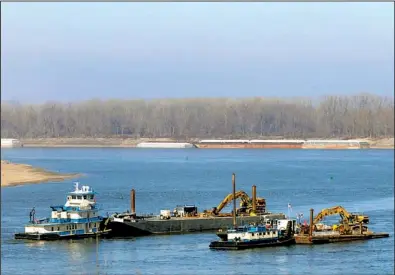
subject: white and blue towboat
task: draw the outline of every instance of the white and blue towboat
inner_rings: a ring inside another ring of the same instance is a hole
[[[217,232],[217,236],[221,238],[221,240],[211,242],[209,246],[212,249],[229,250],[227,249],[234,250],[274,246],[284,246],[294,244],[295,240],[294,236],[296,224],[296,220],[286,219],[281,219],[277,220],[267,220],[266,223],[260,224],[252,224],[243,226],[239,226],[222,231]]]
[[[75,239],[81,238],[94,237],[107,234],[110,230],[105,230],[105,221],[103,217],[99,216],[99,210],[97,206],[95,197],[96,193],[93,189],[88,186],[82,186],[80,190],[77,182],[75,185],[75,190],[68,193],[66,203],[62,206],[51,206],[52,210],[51,217],[39,220],[35,220],[35,208],[30,213],[30,221],[25,227],[25,232],[15,234],[15,239],[44,240]]]

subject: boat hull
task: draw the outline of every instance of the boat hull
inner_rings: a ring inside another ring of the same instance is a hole
[[[103,231],[95,233],[82,234],[78,235],[66,235],[62,236],[58,234],[54,233],[43,233],[39,234],[29,233],[16,233],[14,237],[16,238],[14,239],[35,240],[41,240],[50,241],[63,240],[78,239],[89,238],[100,237],[109,236],[110,230],[106,230],[108,231]]]
[[[110,237],[134,237],[145,236],[155,234],[182,234],[198,232],[215,231],[221,228],[226,228],[232,226],[233,222],[233,217],[229,216],[230,217],[204,217],[172,218],[168,220],[153,219],[151,220],[138,220],[135,222],[126,221],[122,222],[116,221],[110,221],[106,228],[111,230]],[[238,222],[246,224],[259,222],[262,218],[258,216],[237,217]],[[269,214],[261,216],[263,218],[283,218],[285,214]]]
[[[214,241],[209,244],[210,249],[221,250],[239,250],[255,248],[271,247],[276,246],[286,246],[295,244],[295,239],[293,238],[287,238],[289,239],[277,240],[276,241],[270,240],[262,240],[245,242],[227,241]]]

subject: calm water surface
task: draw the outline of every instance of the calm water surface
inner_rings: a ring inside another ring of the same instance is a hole
[[[314,246],[297,246],[259,249],[238,252],[212,251],[208,248],[209,242],[217,238],[214,233],[147,237],[124,240],[93,240],[46,242],[14,241],[13,234],[18,231],[23,231],[23,225],[29,218],[29,211],[35,205],[37,218],[49,216],[50,205],[64,203],[65,193],[73,188],[72,181],[2,188],[1,231],[1,274],[224,274],[394,274],[394,150],[341,150],[337,151],[313,150],[185,150],[89,148],[79,149],[20,148],[2,150],[2,159],[34,165],[61,172],[80,172],[85,174],[79,181],[83,184],[91,185],[99,192],[98,200],[101,204],[103,214],[124,211],[129,208],[129,194],[131,187],[136,189],[136,208],[139,213],[159,213],[160,209],[173,209],[176,204],[196,204],[200,210],[209,209],[217,205],[231,190],[231,173],[235,171],[237,188],[251,194],[251,185],[256,184],[258,196],[265,197],[270,211],[287,213],[288,201],[293,205],[293,213],[303,212],[307,219],[310,207],[318,210],[340,204],[350,211],[362,211],[371,217],[371,230],[390,232],[391,238],[349,243]]]

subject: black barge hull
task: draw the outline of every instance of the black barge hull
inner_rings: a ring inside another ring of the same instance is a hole
[[[22,233],[16,233],[14,237],[16,238],[14,239],[35,240],[39,240],[52,241],[61,240],[80,239],[89,238],[102,237],[109,236],[109,231],[105,231],[107,232],[102,232],[89,234],[77,235],[69,235],[61,236],[57,234],[51,233],[36,234]]]
[[[217,241],[211,242],[209,246],[211,248],[209,249],[222,250],[239,250],[257,248],[269,247],[280,246],[287,246],[295,244],[295,239],[293,238],[288,238],[290,239],[279,240],[275,242],[271,241],[252,241],[248,242],[226,241]]]
[[[118,221],[110,220],[108,223],[106,228],[111,230],[110,237],[134,237],[145,236],[155,234],[182,234],[198,232],[204,232],[215,231],[221,228],[227,228],[232,226],[233,222],[233,217],[189,217],[187,218],[172,218],[167,220],[153,219],[145,219],[130,221]],[[265,218],[270,218],[279,219],[284,218],[284,214],[267,214],[269,215],[255,216],[237,217],[238,224],[243,224],[256,223]]]

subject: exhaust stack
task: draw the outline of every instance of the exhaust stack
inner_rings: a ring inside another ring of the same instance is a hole
[[[256,202],[257,198],[256,193],[256,187],[254,184],[252,187],[252,208],[253,212],[256,212]]]
[[[313,219],[314,209],[310,209],[310,221],[309,232],[309,236],[312,237],[313,229]]]
[[[130,194],[131,198],[131,213],[133,214],[137,213],[134,211],[136,210],[135,207],[135,191],[136,190],[132,189]]]
[[[235,177],[235,173],[233,173],[232,176],[233,195],[233,225],[236,229],[237,224],[236,219],[236,188]]]

